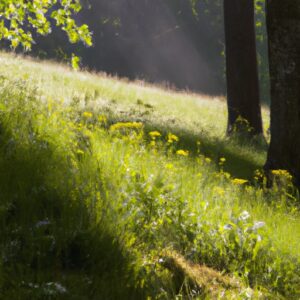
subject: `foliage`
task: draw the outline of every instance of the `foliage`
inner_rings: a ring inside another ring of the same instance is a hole
[[[15,49],[20,45],[26,50],[31,50],[32,45],[34,42],[34,33],[42,35],[47,35],[51,33],[53,24],[66,32],[71,43],[75,43],[82,41],[85,45],[90,46],[92,45],[92,38],[88,26],[84,24],[80,26],[76,24],[73,15],[78,13],[81,9],[80,0],[64,0],[60,1],[56,0],[36,0],[32,1],[20,0],[1,0],[0,7],[0,40],[8,40],[12,48]],[[78,59],[73,58],[72,63],[76,69],[78,66]]]

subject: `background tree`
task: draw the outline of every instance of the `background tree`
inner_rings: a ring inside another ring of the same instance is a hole
[[[228,109],[228,133],[231,133],[235,128],[238,130],[244,130],[244,120],[246,120],[246,126],[251,128],[251,134],[257,135],[263,133],[259,92],[259,86],[256,47],[256,41],[254,19],[254,0],[224,0],[224,12],[226,60],[227,97]]]
[[[81,41],[90,47],[92,44],[91,34],[87,25],[78,26],[73,17],[76,14],[81,10],[80,0],[64,0],[60,1],[54,0],[35,0],[31,1],[23,0],[1,0],[0,5],[0,40],[7,40],[12,48],[16,48],[20,45],[26,50],[30,50],[34,41],[33,35],[36,33],[42,35],[47,35],[51,33],[53,27],[51,20],[55,23],[55,25],[67,33],[70,42],[75,43]],[[78,60],[74,55],[73,60],[73,66],[77,65]]]
[[[267,0],[267,26],[269,41],[269,51],[271,86],[271,141],[267,161],[265,167],[267,170],[278,169],[288,170],[295,178],[297,184],[300,185],[300,86],[300,2],[293,0],[285,0],[284,2],[279,0]]]

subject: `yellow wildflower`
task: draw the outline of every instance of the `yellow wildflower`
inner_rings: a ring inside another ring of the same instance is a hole
[[[152,139],[154,139],[161,136],[161,133],[157,131],[153,131],[149,132],[149,134]]]
[[[232,179],[232,183],[236,185],[242,185],[247,183],[248,181],[249,180],[234,178],[236,179]]]
[[[205,160],[205,162],[209,164],[210,162],[211,164],[211,159],[208,157],[206,157]]]
[[[87,119],[92,118],[93,114],[91,112],[87,112],[87,111],[83,113],[83,117]]]
[[[167,137],[168,141],[168,143],[178,142],[179,140],[179,138],[175,135],[171,133],[169,133]]]
[[[172,170],[174,166],[172,165],[174,164],[168,163],[166,164],[166,168],[171,170],[171,168]]]
[[[189,155],[189,151],[180,149],[181,150],[177,150],[176,153],[178,155],[184,156],[188,156]]]
[[[220,163],[224,164],[226,162],[226,158],[222,157],[220,159]]]
[[[118,123],[111,125],[110,128],[111,131],[115,131],[123,129],[141,129],[143,126],[144,125],[140,122],[118,122]]]
[[[277,170],[273,170],[271,171],[273,175],[280,177],[284,177],[288,179],[292,179],[292,175],[286,170],[279,169]]]

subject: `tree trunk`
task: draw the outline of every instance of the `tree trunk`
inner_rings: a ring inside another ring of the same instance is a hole
[[[247,120],[248,128],[251,128],[251,135],[263,134],[260,102],[259,95],[259,86],[257,62],[255,29],[254,18],[254,0],[224,0],[225,43],[226,53],[226,66],[227,88],[228,118],[228,134],[235,130],[241,130],[238,125],[244,125],[243,120]]]
[[[267,170],[282,169],[289,171],[294,176],[296,184],[300,186],[300,0],[267,0],[267,25],[269,44],[270,77],[271,81],[271,142],[265,167]]]

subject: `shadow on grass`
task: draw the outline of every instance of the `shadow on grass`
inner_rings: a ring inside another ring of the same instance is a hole
[[[227,159],[223,169],[234,177],[238,178],[251,179],[255,171],[262,168],[265,160],[267,147],[263,142],[257,141],[250,142],[237,137],[230,137],[232,138],[225,137],[224,139],[218,138],[213,138],[204,133],[196,134],[180,127],[174,127],[170,128],[168,126],[164,127],[160,127],[159,130],[164,134],[171,132],[178,136],[180,140],[177,147],[189,150],[192,156],[196,157],[200,149],[200,154],[204,155],[210,158],[217,168],[219,168],[219,164],[220,158],[224,157]],[[146,125],[146,130],[151,130],[157,127],[153,124],[149,125]],[[200,147],[198,151],[197,141],[200,141]]]
[[[252,180],[255,170],[262,168],[266,160],[267,144],[262,138],[258,138],[251,141],[246,138],[236,136],[220,138],[214,137],[210,137],[208,133],[203,130],[196,133],[177,124],[173,120],[168,123],[174,123],[170,126],[167,122],[161,123],[163,122],[154,121],[146,117],[144,117],[143,112],[141,117],[135,112],[131,115],[129,110],[122,116],[112,113],[110,109],[108,109],[109,117],[109,123],[121,122],[140,121],[144,123],[145,131],[149,132],[153,130],[157,130],[163,134],[161,135],[166,135],[171,132],[179,137],[178,149],[182,149],[189,150],[192,157],[196,157],[199,153],[210,158],[217,168],[219,168],[219,160],[222,156],[226,158],[226,162],[223,168],[225,171],[230,173],[234,177]],[[196,146],[198,141],[200,142],[200,147]]]
[[[84,190],[80,191],[71,166],[67,169],[66,158],[58,156],[52,148],[43,140],[37,140],[28,146],[22,139],[11,145],[12,135],[2,127],[0,138],[0,243],[1,250],[0,267],[0,299],[130,299],[133,294],[135,299],[141,299],[142,290],[136,287],[132,258],[124,247],[119,241],[119,237],[109,220],[103,217],[97,222],[94,214],[99,212],[92,212],[86,203],[86,198],[91,196],[94,190]],[[99,210],[106,209],[105,203],[100,203]]]

